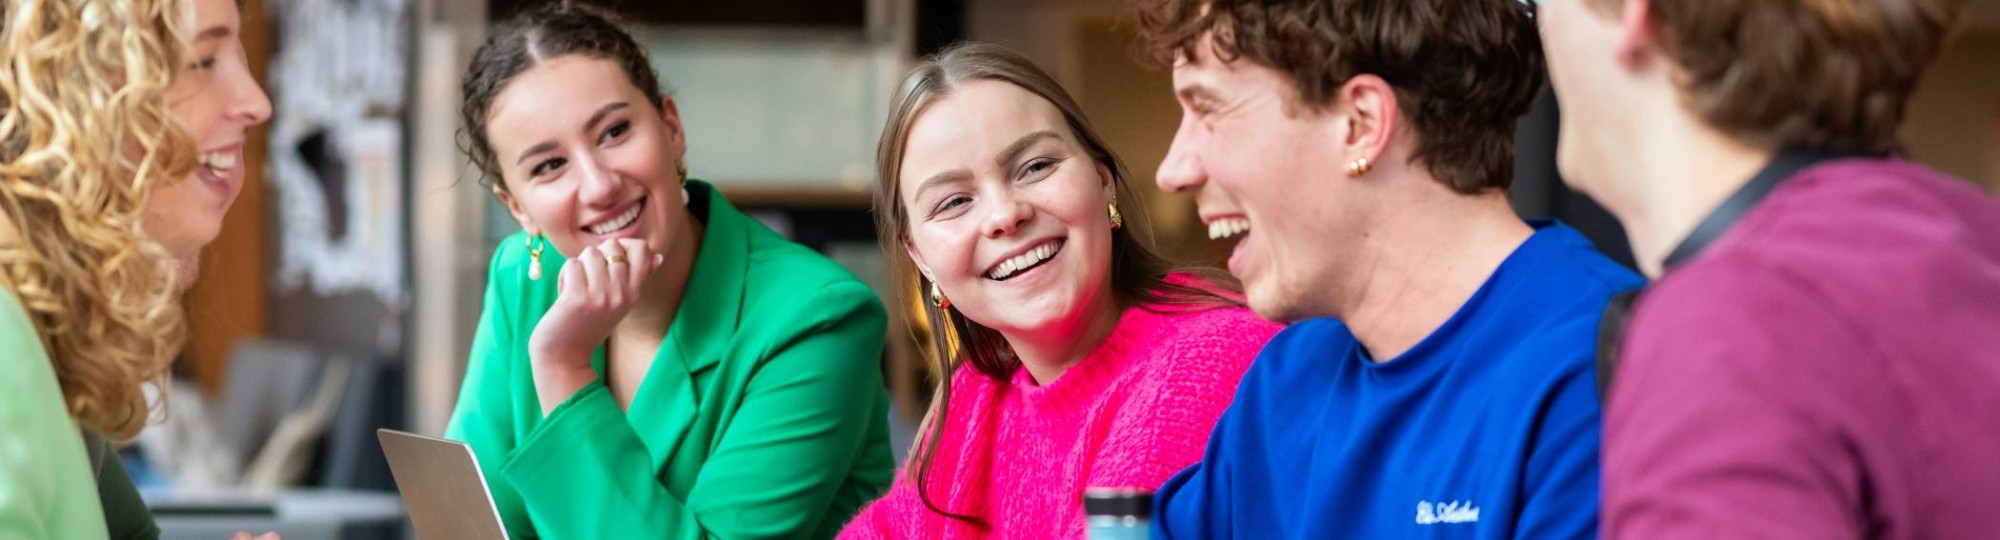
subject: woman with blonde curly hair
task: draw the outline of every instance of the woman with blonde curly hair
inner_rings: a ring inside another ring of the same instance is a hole
[[[251,77],[237,33],[239,14],[232,0],[9,0],[0,12],[0,105],[0,288],[0,401],[0,538],[85,538],[152,528],[149,516],[113,458],[104,457],[102,439],[129,439],[143,427],[156,408],[142,388],[158,380],[182,344],[183,320],[175,298],[192,280],[195,258],[215,236],[243,180],[238,164],[246,130],[269,117],[269,101]]]

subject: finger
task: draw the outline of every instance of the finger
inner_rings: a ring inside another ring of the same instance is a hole
[[[576,261],[584,266],[584,290],[579,290],[589,298],[591,306],[604,306],[604,291],[610,282],[608,278],[608,268],[604,268],[604,248],[600,246],[586,246],[583,251],[576,254]]]
[[[632,239],[622,239],[617,242],[623,252],[626,263],[623,268],[626,272],[628,290],[635,294],[656,267],[651,262],[653,258],[649,249],[642,240]]]
[[[264,534],[259,536],[254,540],[281,540],[280,535],[275,532],[268,532]]]
[[[582,268],[577,258],[564,261],[559,270],[558,281],[558,298],[568,294],[576,294],[571,291],[581,291]]]
[[[233,534],[230,538],[232,540],[256,540],[247,532],[240,531]]]

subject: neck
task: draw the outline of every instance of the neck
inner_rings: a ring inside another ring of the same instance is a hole
[[[1648,123],[1652,127],[1637,134],[1636,162],[1628,170],[1636,199],[1625,205],[1630,215],[1618,216],[1626,227],[1640,271],[1656,279],[1663,271],[1664,261],[1699,224],[1770,161],[1776,150],[1743,144],[1725,136],[1686,114],[1677,112],[1658,116],[1663,120]]]
[[[614,328],[614,335],[657,341],[663,339],[673,322],[699,254],[706,227],[690,214],[686,218],[685,223],[663,257],[665,263],[647,278],[641,288],[640,299],[633,309]]]
[[[1030,331],[1002,332],[1003,336],[1037,384],[1044,385],[1051,383],[1084,358],[1104,340],[1116,326],[1122,311],[1115,300],[1107,283],[1100,295],[1102,299],[1085,313],[1047,328]]]
[[[1534,231],[1515,214],[1502,191],[1473,196],[1459,195],[1426,177],[1418,192],[1390,207],[1398,210],[1385,214],[1362,243],[1362,258],[1345,286],[1336,287],[1335,310],[1376,362],[1385,362],[1403,354],[1448,321]]]

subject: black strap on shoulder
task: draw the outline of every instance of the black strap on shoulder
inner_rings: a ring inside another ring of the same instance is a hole
[[[1853,154],[1800,146],[1788,146],[1778,151],[1762,169],[1706,217],[1665,259],[1663,266],[1669,269],[1691,260],[1735,225],[1738,221],[1786,180],[1805,169],[1829,160],[1857,156]],[[1598,393],[1601,401],[1608,400],[1613,379],[1619,365],[1619,352],[1622,346],[1625,327],[1643,289],[1621,293],[1613,297],[1601,316],[1598,334],[1596,361]]]
[[[1825,161],[1853,156],[1849,154],[1806,147],[1791,146],[1780,150],[1761,170],[1706,217],[1666,258],[1663,267],[1671,268],[1692,259],[1726,232],[1738,221],[1786,180],[1807,168]]]
[[[1641,291],[1636,289],[1618,293],[1610,299],[1601,316],[1597,337],[1596,364],[1596,386],[1601,402],[1607,400],[1619,360],[1618,352],[1622,349],[1625,325]]]

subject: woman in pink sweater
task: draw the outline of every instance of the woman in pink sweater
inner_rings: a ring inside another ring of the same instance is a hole
[[[1088,487],[1156,488],[1174,473],[1199,459],[1208,436],[1258,349],[1279,329],[1241,306],[1234,281],[1210,271],[1176,269],[1144,244],[1143,215],[1124,194],[1122,167],[1058,83],[1023,58],[998,46],[974,44],[951,48],[915,69],[901,86],[879,146],[876,208],[883,244],[909,255],[895,258],[901,273],[921,283],[933,335],[943,376],[910,461],[886,496],[863,509],[841,534],[843,538],[1083,537],[1082,493]]]

